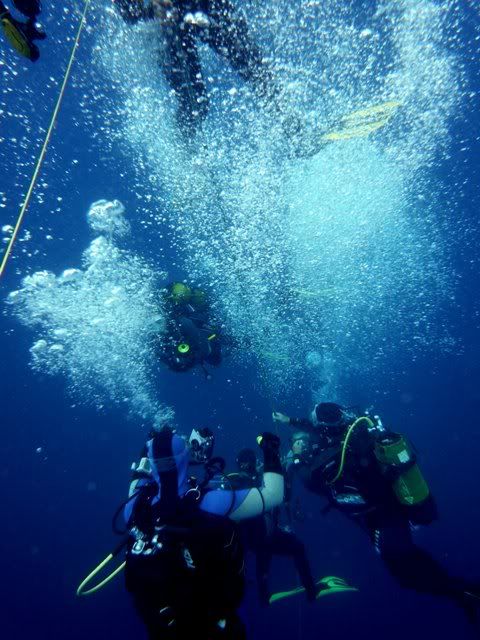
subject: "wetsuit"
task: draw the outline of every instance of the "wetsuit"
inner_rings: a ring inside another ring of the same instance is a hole
[[[243,522],[240,527],[245,548],[255,554],[256,564],[256,577],[260,600],[262,606],[268,606],[271,593],[269,587],[269,576],[271,561],[274,555],[291,557],[294,561],[297,572],[308,599],[314,602],[317,591],[311,572],[304,545],[294,533],[280,528],[278,520],[279,516],[278,509],[274,509],[257,518]],[[236,488],[258,487],[261,480],[260,474],[250,474],[246,472],[239,472],[228,476],[230,483]]]
[[[178,124],[182,130],[190,135],[199,127],[208,113],[209,99],[202,71],[196,42],[197,38],[208,45],[229,62],[244,80],[252,84],[257,94],[265,103],[275,108],[279,106],[278,100],[280,92],[274,80],[273,74],[260,49],[250,35],[245,17],[230,0],[173,0],[162,21],[162,34],[164,43],[165,57],[163,65],[166,79],[176,95],[178,103]],[[141,20],[152,20],[155,16],[151,5],[145,5],[139,0],[113,0],[123,19],[131,23]]]
[[[178,372],[187,371],[198,365],[202,366],[206,364],[214,366],[220,366],[222,358],[221,341],[218,331],[214,330],[210,323],[210,314],[208,309],[204,304],[201,309],[192,304],[173,304],[169,310],[167,320],[167,330],[166,335],[160,337],[160,359],[171,369]]]
[[[189,453],[184,440],[168,429],[154,435],[147,443],[141,468],[134,480],[132,497],[125,510],[130,536],[126,562],[126,585],[147,628],[150,640],[183,640],[190,637],[205,640],[220,638],[235,640],[244,638],[243,626],[236,613],[244,592],[244,569],[242,549],[235,522],[257,516],[281,503],[283,497],[284,485],[278,453],[279,440],[264,433],[265,468],[262,487],[236,491],[210,490],[192,484],[188,476]]]
[[[349,443],[344,471],[340,479],[333,484],[329,484],[339,466],[342,446],[348,424],[332,430],[320,429],[308,420],[292,420],[290,424],[312,438],[313,445],[305,455],[296,457],[290,451],[287,466],[290,482],[294,475],[298,476],[307,489],[329,500],[329,508],[336,508],[343,512],[366,531],[388,570],[401,586],[422,592],[451,598],[471,615],[478,602],[469,596],[471,591],[478,594],[479,586],[453,577],[426,551],[415,544],[412,533],[413,525],[430,524],[437,516],[437,508],[431,495],[422,503],[415,506],[405,506],[399,503],[388,480],[382,472],[374,455],[375,441],[388,435],[379,422],[372,429],[364,425],[357,426]]]

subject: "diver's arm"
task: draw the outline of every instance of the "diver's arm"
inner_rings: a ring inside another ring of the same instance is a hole
[[[127,23],[134,24],[142,20],[151,20],[155,18],[152,4],[145,6],[144,0],[112,0],[113,3],[123,20]]]
[[[303,430],[309,432],[315,431],[315,427],[311,421],[305,418],[294,418],[290,417],[283,413],[274,411],[272,414],[272,420],[279,423],[294,427],[299,427]]]
[[[128,496],[131,497],[140,487],[153,482],[153,477],[151,472],[151,468],[148,456],[146,445],[142,451],[140,462],[137,464],[133,463],[132,468],[132,476]]]
[[[208,492],[204,497],[201,504],[201,509],[210,513],[227,516],[233,520],[238,521],[258,516],[282,503],[284,495],[284,478],[279,455],[280,439],[276,436],[265,432],[258,440],[264,454],[264,465],[263,484],[262,488],[256,488],[233,491],[220,490]]]
[[[290,418],[288,425],[294,427],[299,427],[303,430],[309,432],[315,432],[315,428],[313,424],[309,419],[305,418]]]
[[[243,502],[229,514],[231,519],[237,521],[258,516],[281,504],[284,498],[284,476],[279,453],[280,447],[280,439],[276,436],[267,432],[257,438],[257,442],[262,449],[264,456],[264,460],[263,487],[258,489],[251,489]]]

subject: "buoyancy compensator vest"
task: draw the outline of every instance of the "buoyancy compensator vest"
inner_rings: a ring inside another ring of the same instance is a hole
[[[167,606],[178,612],[199,611],[204,609],[215,613],[219,618],[226,617],[239,606],[244,594],[244,570],[243,553],[236,525],[228,518],[207,513],[201,510],[203,488],[190,485],[184,495],[179,495],[178,471],[174,464],[160,463],[159,477],[160,481],[159,493],[154,497],[150,491],[138,496],[130,522],[130,538],[127,552],[126,573],[126,587],[137,599],[154,598],[159,607]],[[157,458],[174,462],[172,443],[173,432],[165,430],[155,435]]]

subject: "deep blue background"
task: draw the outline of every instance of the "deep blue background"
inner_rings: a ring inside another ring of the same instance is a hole
[[[127,420],[121,411],[110,410],[100,414],[69,399],[62,380],[35,376],[27,366],[31,334],[8,318],[1,318],[1,378],[0,503],[2,508],[0,634],[10,640],[29,638],[103,639],[106,633],[119,638],[144,636],[119,579],[92,598],[80,600],[74,596],[78,581],[116,544],[110,529],[110,516],[125,494],[131,464],[141,447],[146,427]],[[390,363],[406,372],[400,385],[391,383],[386,370],[383,396],[374,398],[376,409],[388,423],[412,436],[422,456],[423,467],[440,505],[442,519],[418,536],[456,574],[480,578],[478,543],[480,531],[478,460],[480,452],[480,345],[478,337],[479,286],[477,257],[480,165],[478,95],[474,95],[454,123],[450,159],[442,163],[434,177],[445,185],[467,184],[453,196],[450,247],[461,278],[457,295],[461,310],[449,319],[466,347],[460,355],[433,355],[415,361]],[[244,607],[256,637],[299,638],[360,638],[383,637],[418,640],[428,637],[474,638],[460,612],[447,602],[403,591],[387,575],[364,536],[335,513],[322,518],[317,501],[303,495],[303,506],[309,517],[297,530],[307,543],[316,575],[340,574],[362,589],[358,594],[341,596],[309,606],[298,598],[261,613],[253,596]],[[128,178],[119,181],[119,170],[128,175],[129,158],[106,158],[90,134],[103,114],[88,115],[88,126],[81,105],[80,91],[73,83],[69,88],[42,176],[49,185],[42,204],[34,198],[25,226],[34,234],[29,248],[40,248],[41,254],[28,259],[19,246],[1,285],[2,298],[19,284],[18,268],[23,274],[40,268],[61,269],[76,265],[89,238],[84,216],[89,204],[99,198],[119,198],[131,212],[139,205],[129,188]],[[252,372],[233,371],[228,364],[208,384],[199,376],[167,376],[164,401],[175,406],[179,424],[188,429],[199,422],[219,426],[218,451],[231,460],[236,448],[249,444],[258,431],[270,427],[271,403],[252,387]],[[26,186],[36,151],[53,106],[57,88],[49,85],[48,77],[61,78],[71,43],[65,40],[73,31],[75,19],[59,23],[61,7],[56,7],[45,17],[50,40],[41,45],[43,58],[33,67],[21,64],[16,81],[18,95],[8,96],[11,108],[26,111],[31,128],[23,161],[31,163],[21,173],[11,159],[11,139],[25,136],[25,120],[0,120],[2,136],[8,123],[8,138],[0,147],[4,161],[1,188],[8,196],[7,208],[2,210],[1,224],[12,223]],[[478,25],[478,10],[465,9],[462,38],[466,57],[475,53],[474,35]],[[301,390],[277,408],[300,416],[310,410],[307,390]],[[277,561],[271,582],[281,588],[296,584],[293,569],[287,562]],[[78,73],[88,74],[88,60],[95,33],[84,33],[76,68]],[[478,60],[469,62],[471,92],[480,92]],[[371,404],[373,389],[367,379],[353,402]],[[151,253],[156,247],[155,234],[147,232],[135,242]],[[59,193],[63,197],[62,214],[53,213]],[[37,96],[35,107],[28,90]],[[44,238],[51,231],[53,241]]]

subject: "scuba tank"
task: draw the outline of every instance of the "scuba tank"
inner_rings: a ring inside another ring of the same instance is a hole
[[[414,506],[424,502],[430,496],[430,490],[416,462],[416,456],[410,445],[401,434],[389,433],[375,443],[374,453],[376,458],[385,474],[393,479],[392,489],[400,504],[408,506]]]

